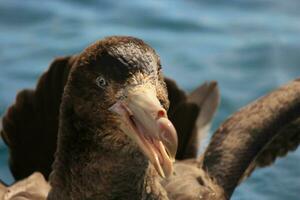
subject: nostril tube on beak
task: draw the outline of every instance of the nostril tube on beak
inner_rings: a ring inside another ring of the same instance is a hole
[[[166,116],[166,111],[164,109],[160,109],[157,114],[157,119],[161,118],[162,117],[166,117],[167,115]]]

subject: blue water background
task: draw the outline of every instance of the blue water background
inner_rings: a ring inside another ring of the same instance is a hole
[[[197,1],[188,0],[184,1],[142,1],[138,0],[124,1],[102,1],[90,0],[64,1],[0,0],[0,114],[2,115],[10,104],[14,102],[15,94],[23,88],[34,88],[37,79],[55,57],[65,55],[77,53],[94,41],[110,35],[130,35],[138,37],[144,40],[156,49],[161,58],[165,74],[177,80],[180,86],[187,90],[191,90],[206,80],[218,80],[222,96],[222,102],[212,129],[216,129],[225,118],[246,104],[286,82],[300,76],[300,0],[235,0],[219,1],[215,0]],[[233,199],[296,200],[300,199],[300,149],[277,161],[272,167],[258,170],[234,192]],[[0,178],[7,182],[11,182],[12,178],[7,166],[7,149],[1,140],[0,147]]]

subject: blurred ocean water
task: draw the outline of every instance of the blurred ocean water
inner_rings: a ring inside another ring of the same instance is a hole
[[[30,1],[0,0],[0,115],[4,114],[8,106],[13,102],[17,92],[24,88],[33,88],[40,74],[45,71],[53,58],[59,56],[77,53],[94,41],[110,35],[130,35],[141,38],[155,48],[161,57],[164,71],[166,75],[177,80],[180,86],[189,91],[205,80],[218,80],[221,90],[222,102],[213,125],[214,131],[224,119],[244,105],[288,81],[300,76],[300,0],[234,0],[220,1],[214,0],[158,1],[109,1],[83,0],[67,1]],[[250,200],[254,199],[275,200],[280,199],[298,200],[300,195],[300,149],[277,161],[274,166],[258,170],[244,183],[234,193],[233,199]],[[0,139],[0,178],[7,182],[13,182],[7,164],[8,154],[5,146]]]

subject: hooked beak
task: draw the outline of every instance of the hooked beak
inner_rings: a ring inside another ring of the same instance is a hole
[[[137,143],[141,150],[153,165],[160,176],[164,178],[170,176],[173,171],[173,163],[175,160],[178,142],[176,130],[171,122],[168,118],[165,110],[161,105],[156,96],[156,90],[152,85],[149,84],[133,88],[128,91],[126,99],[120,100],[113,105],[110,110],[120,115],[123,122],[121,124],[121,128],[124,132],[126,134]]]

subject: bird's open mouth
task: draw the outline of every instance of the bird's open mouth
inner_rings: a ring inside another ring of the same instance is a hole
[[[149,89],[143,87],[133,91],[131,93],[126,100],[120,100],[111,107],[111,110],[119,114],[124,122],[120,126],[126,134],[137,143],[141,150],[148,158],[155,168],[161,177],[167,177],[171,175],[173,170],[173,161],[174,163],[177,147],[177,135],[174,127],[167,117],[166,112],[160,104],[153,90]]]

